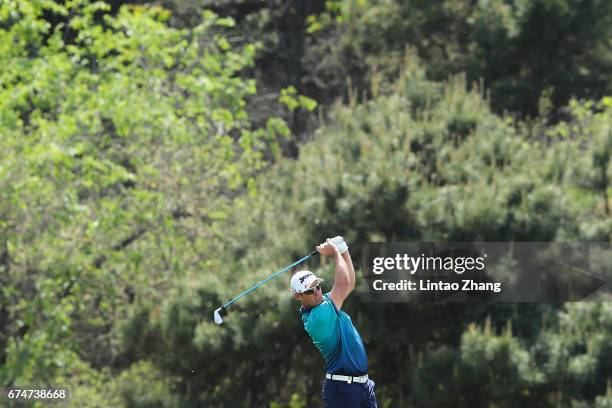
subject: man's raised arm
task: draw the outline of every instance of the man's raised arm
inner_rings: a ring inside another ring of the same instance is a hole
[[[334,260],[335,268],[335,279],[333,287],[330,293],[330,296],[337,308],[340,309],[345,299],[355,287],[355,277],[354,270],[350,256],[347,251],[343,254],[341,254],[337,246],[328,238],[326,242],[320,245],[316,248],[319,253],[324,256],[330,257]]]
[[[351,289],[351,292],[355,287],[355,272],[350,254],[348,248],[347,248],[345,252],[341,254],[348,268],[348,272]]]

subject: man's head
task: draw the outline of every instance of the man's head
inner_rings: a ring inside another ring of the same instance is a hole
[[[295,298],[306,308],[311,308],[320,304],[323,300],[322,290],[320,284],[324,280],[317,277],[310,271],[299,271],[294,274],[291,279],[291,289]]]

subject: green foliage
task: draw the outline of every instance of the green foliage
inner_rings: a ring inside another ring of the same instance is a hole
[[[118,392],[122,396],[124,407],[137,408],[168,408],[180,406],[182,398],[177,395],[173,395],[169,387],[170,381],[164,379],[163,373],[150,363],[142,362],[134,365],[116,377],[115,382]]]
[[[450,75],[465,71],[469,82],[483,80],[491,94],[493,109],[498,112],[509,110],[526,115],[536,116],[541,96],[548,95],[556,109],[564,106],[572,96],[596,99],[611,92],[609,76],[612,58],[608,40],[612,34],[612,4],[604,0],[593,2],[545,0],[509,1],[496,0],[470,1],[404,1],[400,2],[384,0],[368,1],[343,0],[331,2],[327,11],[310,19],[308,29],[315,45],[306,50],[306,59],[313,62],[313,68],[306,76],[341,83],[348,74],[353,78],[353,83],[368,86],[369,80],[357,78],[368,73],[367,67],[384,72],[395,72],[401,63],[401,54],[406,46],[414,47],[426,63],[429,77],[438,80],[444,80]],[[335,71],[340,76],[333,80]]]
[[[610,310],[609,303],[581,303],[569,304],[558,313],[559,325],[543,331],[531,347],[525,345],[508,329],[499,334],[493,331],[488,320],[481,329],[473,325],[463,334],[459,351],[451,353],[444,347],[426,354],[414,372],[413,383],[414,393],[412,397],[419,406],[438,406],[452,404],[456,406],[488,406],[509,407],[524,405],[545,407],[572,406],[579,401],[595,401],[595,406],[607,402],[606,379],[610,372],[609,359],[605,354],[609,352],[610,336],[608,316]]]
[[[334,231],[342,231],[349,243],[392,240],[574,241],[610,239],[611,227],[600,195],[592,184],[581,186],[579,172],[595,165],[584,151],[585,137],[590,150],[598,127],[610,122],[612,111],[600,107],[598,119],[585,122],[576,135],[550,143],[547,138],[534,138],[527,124],[492,114],[481,89],[469,89],[462,75],[442,85],[428,81],[414,53],[408,53],[401,76],[393,83],[380,82],[377,97],[368,102],[337,106],[328,122],[319,129],[313,142],[301,146],[298,160],[282,160],[258,178],[260,195],[237,198],[228,219],[240,219],[240,223],[226,228],[224,258],[223,286],[201,290],[195,298],[177,292],[160,310],[160,318],[150,315],[152,325],[160,324],[159,344],[163,344],[161,365],[167,372],[181,376],[195,364],[200,368],[199,375],[217,381],[200,383],[199,397],[215,405],[236,405],[239,397],[249,405],[288,404],[295,392],[306,398],[319,395],[320,359],[301,328],[296,310],[282,278],[269,283],[234,305],[222,328],[209,321],[199,322],[198,317],[215,309],[223,300],[269,275],[270,271],[302,256],[305,250]],[[364,293],[357,291],[345,306],[358,325],[368,349],[372,377],[378,380],[381,400],[424,406],[448,405],[479,406],[484,404],[548,406],[568,383],[572,391],[562,393],[562,400],[591,401],[604,394],[607,363],[600,350],[607,337],[585,357],[576,351],[567,363],[555,355],[541,357],[537,350],[565,350],[565,338],[544,321],[565,321],[565,317],[540,305],[398,305],[364,304]],[[594,325],[591,338],[606,331],[607,323],[589,317],[576,319]],[[314,259],[307,267],[325,275],[331,272],[329,263]],[[560,384],[553,375],[571,371],[574,380]],[[241,383],[222,381],[220,374],[228,369]],[[357,266],[363,254],[358,244],[350,247]],[[464,330],[467,322],[480,322],[485,328]],[[497,334],[511,320],[516,330]],[[259,378],[266,378],[266,392],[255,386]],[[559,332],[570,334],[572,328],[559,322]],[[590,200],[576,199],[576,188]],[[495,319],[485,324],[486,315],[495,315]],[[288,381],[296,386],[290,390],[285,389]],[[557,126],[545,128],[552,135]]]
[[[2,311],[8,315],[2,326],[3,365],[0,371],[0,382],[47,382],[76,368],[81,358],[96,367],[108,365],[117,349],[113,320],[126,315],[126,306],[136,298],[160,299],[178,278],[187,286],[194,275],[212,266],[206,254],[215,246],[209,241],[219,233],[219,224],[235,196],[248,188],[255,194],[251,178],[265,166],[264,154],[276,143],[276,135],[287,128],[282,121],[272,118],[275,127],[253,128],[246,110],[246,98],[256,93],[255,80],[238,75],[253,63],[257,43],[235,49],[215,28],[233,25],[233,21],[204,12],[201,23],[190,29],[175,29],[167,26],[168,11],[155,6],[123,6],[113,15],[105,2],[76,1],[66,2],[11,1],[0,4],[0,60],[4,66],[0,78],[0,242],[8,262],[3,265]],[[52,18],[65,22],[51,26]]]
[[[292,394],[291,399],[289,403],[288,408],[304,408],[307,406],[305,401],[297,394]],[[279,408],[283,407],[283,405],[277,402],[273,401],[274,402],[271,402],[269,407],[272,408]]]
[[[185,398],[173,391],[175,379],[166,375],[148,361],[141,361],[120,372],[112,373],[107,369],[96,370],[82,362],[78,363],[74,373],[66,377],[59,377],[58,381],[70,387],[71,391],[70,399],[65,406],[86,408],[103,407],[130,407],[134,408],[157,407],[178,407],[185,406]]]
[[[536,401],[530,396],[528,389],[531,383],[533,366],[528,354],[516,339],[508,332],[498,336],[492,331],[489,320],[485,326],[481,330],[472,324],[462,337],[461,344],[458,353],[449,355],[442,349],[427,354],[414,372],[413,381],[414,392],[412,399],[423,406],[438,406],[452,404],[459,406],[491,406],[509,407]],[[433,367],[445,367],[442,369],[432,370]],[[486,400],[486,405],[481,402]]]
[[[255,8],[241,19],[221,18],[210,12],[191,14],[186,28],[173,28],[177,15],[155,6],[119,6],[81,0],[68,2],[8,0],[0,4],[0,312],[0,384],[69,384],[74,393],[70,404],[76,407],[317,406],[320,396],[321,358],[305,335],[284,279],[275,280],[233,305],[224,325],[218,328],[210,318],[213,310],[236,293],[305,253],[314,243],[334,233],[345,234],[358,269],[364,242],[401,240],[566,241],[611,241],[612,104],[608,92],[610,5],[600,1],[578,5],[571,1],[453,2],[330,1],[324,14],[321,2],[250,4],[244,1],[191,2],[184,7]],[[609,303],[571,304],[558,311],[547,305],[373,305],[359,289],[345,306],[364,336],[381,406],[610,407],[611,330]],[[297,123],[319,104],[346,93],[346,104],[337,104],[323,123],[302,123],[312,141],[296,147],[296,161],[282,156],[277,139],[289,144],[292,131],[281,118],[258,112],[260,98],[251,74],[271,83],[274,103],[281,103]],[[526,122],[492,113],[506,109],[546,115],[562,107],[556,124],[543,117]],[[329,277],[330,264],[317,258],[307,266]],[[281,60],[264,74],[253,65],[258,55],[261,61]],[[598,271],[607,271],[606,257],[596,258]],[[316,102],[305,95],[323,95]]]
[[[311,111],[315,109],[317,105],[316,101],[302,95],[296,95],[297,91],[296,91],[295,87],[291,86],[281,90],[281,96],[279,99],[281,103],[285,104],[290,111],[293,111],[298,108],[303,108],[307,110],[307,111]]]

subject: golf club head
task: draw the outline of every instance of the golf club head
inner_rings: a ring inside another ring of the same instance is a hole
[[[223,320],[221,314],[221,309],[223,308],[219,308],[214,311],[214,320],[217,325],[221,325],[223,322]]]

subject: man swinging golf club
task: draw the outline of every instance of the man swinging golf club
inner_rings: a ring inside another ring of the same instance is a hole
[[[326,374],[322,392],[326,408],[346,408],[377,407],[373,381],[368,378],[368,361],[363,343],[348,314],[341,310],[344,301],[355,287],[355,273],[347,245],[342,237],[335,237],[317,246],[316,250],[323,256],[332,258],[335,265],[335,279],[332,291],[323,295],[320,284],[324,280],[317,277],[310,271],[301,271],[294,274],[291,279],[291,288],[294,296],[301,304],[300,311],[305,330],[310,336],[314,344],[324,357]]]

